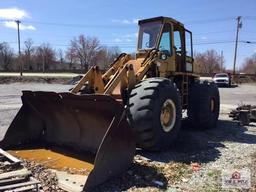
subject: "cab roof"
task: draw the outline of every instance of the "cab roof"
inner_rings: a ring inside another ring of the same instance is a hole
[[[172,18],[168,17],[158,16],[160,17],[156,17],[145,19],[139,20],[139,25],[145,23],[155,21],[159,21],[164,22],[168,21],[182,26],[184,27],[184,24],[179,22],[179,21],[176,20]]]

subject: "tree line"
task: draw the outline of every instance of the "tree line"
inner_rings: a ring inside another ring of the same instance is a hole
[[[194,56],[194,70],[196,73],[203,74],[212,74],[220,72],[230,72],[231,70],[226,69],[225,64],[225,58],[220,56],[222,55],[217,52],[218,51],[212,50],[207,50],[207,51],[200,53],[195,53]],[[245,59],[240,68],[236,69],[237,74],[238,73],[255,74],[256,74],[256,53],[251,56]]]
[[[18,71],[21,63],[24,71],[35,71],[39,72],[56,71],[78,71],[83,72],[87,71],[90,66],[97,65],[103,70],[108,68],[108,67],[121,52],[119,47],[114,47],[102,46],[97,38],[81,35],[72,39],[66,51],[60,49],[56,50],[48,43],[44,43],[39,46],[35,46],[33,40],[29,38],[24,43],[24,47],[19,58],[12,48],[6,42],[0,43],[0,71]],[[194,55],[194,72],[202,74],[210,74],[227,71],[224,64],[225,60],[216,50],[208,50],[202,53],[196,52]],[[251,74],[256,74],[256,53],[250,57],[246,58],[238,71]]]
[[[251,56],[246,58],[241,68],[241,71],[247,74],[256,74],[256,53],[255,53]]]
[[[226,70],[224,65],[225,61],[224,57],[221,57],[221,56],[217,51],[213,50],[208,50],[206,51],[201,53],[195,52],[194,55],[194,70],[196,73],[203,74],[213,74],[219,72],[223,72]]]
[[[56,50],[48,43],[44,43],[39,46],[35,46],[33,40],[29,38],[24,43],[24,50],[23,48],[19,57],[14,51],[7,42],[0,43],[0,71],[18,71],[21,63],[24,71],[36,71],[40,72],[53,71],[77,71],[85,71],[91,66],[96,64],[102,69],[106,69],[114,60],[121,52],[118,47],[114,47],[102,46],[99,40],[95,37],[85,37],[84,35],[80,35],[80,36],[71,40],[66,52],[61,49]]]

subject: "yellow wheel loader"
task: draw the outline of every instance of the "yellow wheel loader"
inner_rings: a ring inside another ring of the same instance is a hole
[[[123,172],[130,166],[135,153],[136,147],[151,151],[157,151],[167,149],[177,138],[181,124],[182,111],[187,110],[188,120],[191,126],[198,129],[203,129],[215,127],[219,116],[219,94],[217,86],[212,82],[200,82],[199,77],[193,73],[193,59],[192,34],[189,30],[185,29],[183,24],[171,18],[161,17],[139,20],[139,29],[136,59],[132,59],[129,54],[122,54],[112,63],[107,71],[102,73],[98,66],[92,66],[70,92],[61,93],[24,91],[22,97],[23,105],[10,126],[4,138],[0,143],[0,147],[7,150],[16,151],[15,155],[25,158],[37,159],[43,156],[47,157],[54,154],[58,156],[56,164],[50,168],[60,169],[58,165],[70,162],[67,166],[72,166],[72,161],[66,159],[70,158],[88,163],[86,168],[88,172],[87,179],[79,188],[66,187],[65,189],[71,191],[89,191],[110,178]],[[79,165],[73,162],[74,166]]]

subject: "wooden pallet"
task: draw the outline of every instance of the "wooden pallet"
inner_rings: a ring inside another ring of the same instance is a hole
[[[40,182],[34,178],[32,176],[31,172],[25,168],[21,165],[21,161],[15,157],[1,149],[0,150],[0,170],[2,170],[0,174],[0,192],[12,192],[33,191],[39,191],[39,186]]]

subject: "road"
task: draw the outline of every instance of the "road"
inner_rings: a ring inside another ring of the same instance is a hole
[[[73,73],[30,73],[24,72],[23,75],[25,77],[74,77],[78,75],[79,74]],[[12,72],[0,72],[0,77],[19,77],[20,75],[20,73]]]
[[[22,94],[22,90],[45,91],[50,91],[63,92],[68,90],[72,87],[71,85],[53,84],[49,84],[29,83],[24,83],[26,84],[18,83],[13,83],[11,84],[0,84],[0,138],[1,140],[6,130],[15,116],[22,104],[20,98]]]
[[[218,89],[220,90],[221,102],[223,104],[232,104],[230,105],[237,104],[242,104],[240,103],[248,104],[252,104],[256,105],[256,84],[243,84],[236,87],[232,87],[228,88],[222,87]]]
[[[221,107],[221,112],[226,113],[238,105],[243,104],[247,104],[256,105],[256,84],[242,84],[237,87],[229,87],[231,88],[224,87],[220,87],[219,89],[220,93]]]

